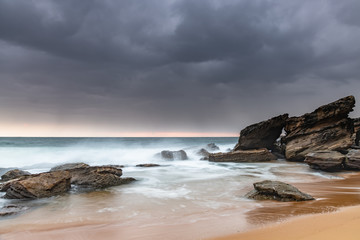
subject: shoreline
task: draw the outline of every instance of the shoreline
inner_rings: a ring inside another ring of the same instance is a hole
[[[313,214],[294,217],[283,222],[273,224],[245,232],[221,237],[211,238],[207,240],[267,240],[271,239],[282,240],[286,240],[290,239],[295,240],[329,240],[336,239],[359,240],[358,226],[360,225],[360,206],[358,206],[344,207],[335,212],[317,214]]]
[[[303,220],[306,228],[306,222],[310,221],[314,218],[320,216],[332,216],[332,214],[341,214],[343,209],[354,208],[360,217],[360,198],[358,186],[360,179],[360,173],[345,173],[341,176],[345,179],[333,179],[317,182],[307,182],[294,184],[301,190],[314,195],[318,200],[314,201],[298,202],[283,202],[267,201],[261,202],[261,206],[247,212],[245,216],[240,216],[231,212],[231,208],[226,212],[220,212],[219,218],[215,218],[204,220],[200,218],[194,223],[182,223],[174,224],[170,222],[164,225],[158,225],[150,223],[137,225],[123,225],[120,219],[116,222],[90,223],[92,222],[72,223],[56,223],[45,226],[13,225],[7,232],[4,228],[0,229],[0,239],[7,240],[27,239],[31,240],[52,239],[87,239],[91,240],[104,239],[142,239],[204,239],[225,240],[246,239],[247,235],[251,239],[261,240],[262,233],[266,239],[271,239],[267,229],[280,228],[286,230],[277,230],[278,232],[287,231],[296,234],[295,228],[287,227],[290,223]],[[223,213],[230,214],[228,217],[220,217]],[[242,224],[247,225],[246,229],[238,227]],[[348,215],[343,221],[350,221]],[[300,227],[298,232],[302,232],[303,227]],[[325,225],[321,228],[325,229],[329,226]],[[275,235],[273,239],[281,239]],[[286,238],[297,239],[292,236]],[[233,235],[236,231],[241,233]]]

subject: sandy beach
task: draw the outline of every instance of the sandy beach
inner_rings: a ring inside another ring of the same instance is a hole
[[[76,223],[55,222],[48,216],[49,224],[31,224],[28,220],[21,222],[19,218],[11,224],[0,227],[1,239],[6,240],[34,239],[39,240],[46,239],[77,239],[95,240],[102,239],[190,239],[214,239],[219,240],[252,239],[336,239],[346,236],[346,239],[358,239],[357,230],[360,223],[360,207],[356,207],[360,201],[358,183],[360,179],[360,173],[347,173],[343,175],[344,179],[335,179],[316,182],[297,183],[296,186],[316,197],[317,201],[297,202],[285,202],[265,201],[258,207],[247,212],[245,216],[234,213],[235,209],[228,209],[224,211],[214,213],[214,217],[206,218],[211,213],[203,213],[204,218],[194,222],[175,223],[170,221],[166,224],[146,223],[122,224],[121,217],[116,220],[97,222],[84,221]],[[44,209],[40,209],[29,214],[29,218],[37,219],[44,214]],[[234,236],[230,234],[240,232]]]
[[[360,207],[348,207],[333,213],[313,215],[300,217],[288,221],[252,231],[225,237],[215,238],[212,240],[268,240],[272,239],[281,240],[289,239],[296,240],[334,240],[336,239],[359,240],[359,233],[358,231],[360,223]]]

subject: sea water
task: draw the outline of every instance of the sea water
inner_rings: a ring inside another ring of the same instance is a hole
[[[45,226],[49,224],[96,224],[115,223],[120,227],[136,226],[142,228],[150,228],[154,226],[162,226],[190,224],[224,218],[228,216],[238,216],[239,225],[237,230],[246,228],[246,212],[256,208],[260,203],[243,198],[244,194],[252,189],[252,183],[264,180],[281,180],[289,183],[318,181],[322,179],[339,178],[336,174],[316,172],[310,169],[305,164],[288,162],[282,159],[266,163],[217,163],[201,160],[197,152],[210,143],[215,143],[220,149],[215,152],[225,152],[234,147],[238,138],[0,138],[0,171],[4,172],[9,168],[19,168],[34,173],[44,172],[57,165],[67,163],[82,162],[95,166],[112,164],[117,165],[124,165],[123,172],[123,177],[133,177],[138,180],[130,184],[118,186],[86,193],[72,193],[31,202],[35,209],[19,216],[3,219],[2,226],[34,226]],[[189,159],[172,161],[161,159],[158,154],[163,150],[185,150]],[[135,166],[143,163],[154,163],[161,167],[141,168]],[[0,199],[0,207],[13,201]]]

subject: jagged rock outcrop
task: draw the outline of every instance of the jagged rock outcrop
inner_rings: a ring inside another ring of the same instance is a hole
[[[146,164],[139,164],[135,166],[137,167],[158,167],[161,165],[157,164],[148,163]]]
[[[292,117],[287,119],[285,129],[287,134],[283,139],[283,141],[286,145],[285,155],[288,160],[297,161],[302,161],[308,153],[325,150],[329,150],[340,151],[345,150],[355,143],[353,138],[354,128],[353,121],[348,118],[348,113],[352,111],[355,104],[355,99],[353,96],[349,96],[320,107],[313,112],[299,117]]]
[[[336,151],[317,151],[319,152],[310,153],[306,155],[305,161],[311,168],[326,171],[339,171],[343,169],[346,156]]]
[[[264,162],[268,161],[275,160],[278,158],[274,155],[268,150],[264,148],[263,149],[245,150],[240,150],[227,153],[218,153],[210,154],[209,157],[209,161],[214,162]]]
[[[165,150],[160,153],[161,158],[165,159],[166,160],[186,160],[189,158],[184,150],[174,151]]]
[[[256,200],[274,200],[286,202],[291,201],[303,201],[314,200],[314,198],[308,194],[302,192],[292,185],[277,181],[264,180],[265,181],[254,183],[254,189],[245,195],[245,197]]]
[[[89,165],[84,163],[66,163],[68,164],[64,164],[56,166],[50,169],[50,171],[69,170],[78,168],[82,168],[89,167]]]
[[[122,170],[117,168],[111,167],[101,167],[95,166],[93,167],[76,168],[74,169],[68,170],[71,175],[71,183],[82,187],[91,188],[104,188],[112,186],[120,185],[124,183],[124,180],[121,178],[122,174]]]
[[[7,190],[4,198],[11,199],[31,199],[49,197],[67,192],[71,188],[70,182],[71,176],[68,171],[56,171],[54,172],[42,173],[29,176],[22,177],[16,180],[11,181],[4,190]]]
[[[11,170],[2,175],[1,178],[2,181],[7,181],[18,178],[22,176],[32,175],[31,174],[30,172],[29,172],[17,169],[12,169],[14,170]]]
[[[216,151],[221,149],[214,143],[210,143],[206,145],[206,149],[208,149],[210,151]]]
[[[260,122],[249,126],[244,129],[240,132],[240,136],[237,144],[234,148],[234,151],[241,150],[258,149],[263,148],[272,149],[275,142],[280,136],[281,132],[285,125],[286,121],[288,118],[288,114],[285,114],[278,116],[265,121]]]
[[[344,164],[345,168],[350,169],[356,170],[360,170],[360,150],[358,149],[350,149],[346,156],[346,159]]]

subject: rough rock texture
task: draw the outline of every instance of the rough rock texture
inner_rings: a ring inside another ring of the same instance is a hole
[[[146,164],[139,164],[135,166],[137,167],[158,167],[161,165],[157,164],[148,163]]]
[[[274,155],[268,150],[264,148],[263,149],[249,150],[241,150],[235,151],[228,153],[218,153],[210,154],[209,157],[209,161],[214,162],[264,162],[268,161],[275,160],[277,159],[275,155]]]
[[[17,169],[13,169],[15,170],[11,170],[5,173],[5,174],[1,176],[1,180],[3,181],[7,181],[18,178],[22,176],[27,176],[32,174],[29,172]]]
[[[284,114],[279,116],[278,116],[262,122],[251,125],[247,127],[240,132],[240,136],[237,144],[234,149],[235,151],[238,150],[259,149],[262,148],[272,149],[275,142],[280,136],[282,130],[285,126],[286,121],[288,118],[288,114]]]
[[[358,149],[350,149],[346,156],[346,159],[344,164],[345,168],[357,170],[360,170],[360,150]]]
[[[338,171],[343,169],[344,168],[343,164],[345,160],[346,156],[336,151],[317,151],[319,152],[310,153],[306,155],[305,161],[311,168],[315,169],[319,169],[325,171]]]
[[[12,215],[18,214],[27,210],[28,209],[27,207],[19,206],[11,204],[12,205],[7,205],[1,208],[0,209],[0,217]]]
[[[216,151],[221,149],[214,143],[210,143],[206,145],[206,148],[210,151]]]
[[[12,181],[7,188],[4,198],[11,199],[31,199],[49,197],[67,192],[70,188],[70,180],[71,176],[68,171],[57,171],[55,172],[51,172],[38,174],[29,176],[24,179],[20,179]]]
[[[122,185],[123,184],[128,184],[132,182],[136,181],[136,179],[131,177],[126,177],[128,178],[121,178],[120,184]]]
[[[355,99],[353,96],[349,96],[320,107],[313,112],[299,117],[294,117],[287,119],[285,129],[287,135],[282,139],[286,145],[286,159],[294,161],[302,161],[308,153],[324,150],[329,150],[342,151],[354,144],[353,134],[354,130],[353,121],[347,117],[352,110],[355,104]]]
[[[186,152],[183,150],[175,151],[171,151],[165,150],[160,153],[160,155],[163,159],[170,160],[187,160],[188,158]]]
[[[245,197],[256,200],[274,200],[287,202],[290,201],[302,201],[313,200],[315,199],[311,196],[298,190],[297,188],[291,185],[282,182],[276,181],[265,180],[265,181],[254,183],[254,189],[245,195]]]
[[[358,147],[359,146],[360,138],[360,118],[356,118],[354,120],[353,118],[354,127],[355,139],[355,143]]]
[[[89,165],[84,163],[66,163],[68,164],[64,164],[51,168],[50,171],[69,170],[79,168],[89,167]]]
[[[71,183],[82,187],[99,188],[104,188],[118,185],[123,184],[123,179],[121,178],[122,170],[117,168],[111,167],[87,167],[83,168],[77,168],[68,171],[71,173]]]

